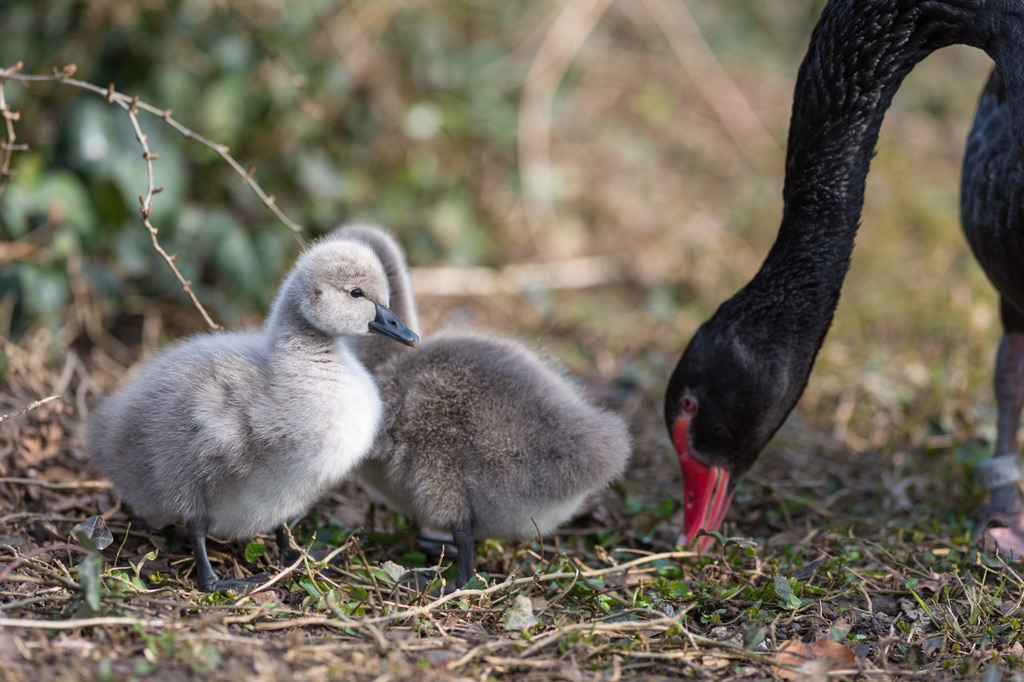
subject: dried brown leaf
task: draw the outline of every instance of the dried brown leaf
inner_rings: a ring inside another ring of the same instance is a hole
[[[56,415],[44,421],[40,422],[26,429],[21,438],[22,447],[18,455],[23,467],[33,467],[56,456],[60,451],[64,434],[63,429]]]
[[[811,643],[804,643],[799,640],[794,639],[783,642],[780,646],[775,657],[780,662],[802,667],[806,664],[813,661],[827,661],[830,669],[834,668],[841,669],[855,667],[856,657],[852,650],[849,646],[826,639],[822,639]],[[806,676],[802,671],[773,666],[772,671],[783,680],[803,680]]]

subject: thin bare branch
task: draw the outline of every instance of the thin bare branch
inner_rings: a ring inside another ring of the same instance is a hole
[[[23,68],[23,63],[20,61],[12,67],[2,72],[0,76],[0,115],[4,120],[6,134],[2,144],[3,153],[0,157],[0,195],[5,190],[7,178],[11,176],[10,165],[12,153],[17,150],[23,150],[28,147],[16,145],[16,135],[13,122],[20,119],[20,113],[11,111],[6,100],[3,86],[7,79],[9,73],[16,72]]]
[[[105,490],[113,487],[108,481],[92,480],[75,481],[56,483],[27,478],[11,477],[0,477],[0,484],[8,484],[17,485],[34,486],[50,490]]]
[[[36,401],[26,406],[8,414],[0,415],[0,423],[20,416],[34,410],[59,398],[59,395],[52,395]]]
[[[518,164],[527,221],[532,234],[536,235],[541,226],[553,219],[554,205],[550,188],[553,171],[550,156],[552,106],[556,91],[572,61],[613,0],[570,0],[551,26],[525,78],[520,105],[518,129]]]
[[[153,211],[152,196],[160,191],[155,185],[153,169],[153,162],[158,157],[151,152],[147,140],[147,136],[142,132],[137,115],[139,99],[135,96],[126,108],[129,117],[137,139],[143,150],[143,156],[147,169],[148,185],[146,194],[139,197],[142,220],[143,224],[151,236],[152,245],[154,249],[168,265],[186,293],[209,326],[214,329],[222,329],[221,325],[214,322],[205,308],[199,300],[191,286],[191,281],[186,280],[175,264],[178,255],[169,255],[158,241],[158,229],[149,221]],[[108,99],[113,98],[115,94],[112,83],[108,91]]]
[[[3,86],[9,79],[23,83],[48,82],[68,85],[100,95],[109,103],[118,105],[127,112],[139,143],[143,150],[143,157],[146,163],[148,182],[146,194],[139,197],[143,225],[150,234],[153,247],[170,268],[186,294],[211,328],[218,329],[223,328],[213,320],[192,289],[191,282],[185,278],[175,264],[177,257],[166,252],[158,240],[158,231],[151,221],[153,196],[162,190],[155,185],[153,162],[159,157],[150,150],[146,135],[142,132],[137,115],[140,110],[156,115],[186,138],[193,139],[213,150],[238,173],[264,203],[290,230],[299,243],[303,243],[302,228],[287,217],[277,205],[273,196],[267,194],[255,179],[252,166],[247,170],[230,154],[228,146],[215,143],[172,118],[172,111],[160,109],[141,101],[138,96],[131,96],[118,92],[112,83],[105,88],[74,78],[77,67],[71,63],[51,75],[25,74],[19,73],[24,64],[20,62],[14,66],[0,71],[0,112],[6,123],[6,136],[3,143],[3,154],[0,158],[0,191],[2,191],[4,179],[9,175],[10,156],[18,148],[12,121],[18,118],[17,112],[10,112],[5,99]]]
[[[63,630],[107,626],[135,626],[151,628],[162,628],[172,624],[164,619],[144,619],[127,617],[112,616],[108,617],[83,618],[63,620],[55,620],[0,618],[0,627],[38,629]]]
[[[24,83],[39,82],[52,82],[66,85],[88,91],[102,96],[106,101],[117,104],[127,111],[134,104],[138,109],[157,116],[186,138],[194,140],[214,151],[249,185],[261,200],[274,214],[283,223],[291,230],[295,238],[300,244],[304,243],[302,227],[287,217],[277,204],[273,196],[267,194],[255,179],[251,171],[240,164],[230,153],[230,147],[217,143],[190,129],[172,117],[172,109],[164,110],[149,104],[137,98],[118,92],[112,84],[105,88],[72,77],[77,67],[73,64],[66,65],[62,70],[51,75],[23,74],[19,72],[21,62],[14,67],[0,70],[0,84],[7,80],[13,80]]]
[[[683,69],[715,113],[725,130],[748,161],[762,172],[767,172],[769,163],[768,153],[779,150],[778,143],[767,129],[740,89],[722,66],[683,1],[670,3],[665,0],[644,0],[644,5],[665,36]]]

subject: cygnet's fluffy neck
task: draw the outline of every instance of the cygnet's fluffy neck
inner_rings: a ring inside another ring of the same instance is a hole
[[[266,339],[270,348],[279,348],[286,346],[293,349],[297,347],[320,348],[329,348],[333,346],[336,339],[310,322],[302,312],[299,299],[300,295],[296,272],[293,271],[282,284],[263,326],[262,333]]]

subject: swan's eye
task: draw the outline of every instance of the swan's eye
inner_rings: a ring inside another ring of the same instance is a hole
[[[680,406],[683,412],[688,416],[692,416],[697,410],[698,405],[696,400],[689,396],[685,396],[680,399]]]
[[[364,295],[360,288],[355,288],[351,290],[350,294],[353,298],[357,298],[365,296]]]

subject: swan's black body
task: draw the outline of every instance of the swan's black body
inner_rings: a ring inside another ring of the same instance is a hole
[[[777,240],[757,275],[701,326],[678,363],[666,393],[665,416],[683,468],[686,491],[685,528],[681,541],[690,542],[699,529],[719,526],[738,477],[747,471],[799,399],[831,321],[849,264],[863,203],[866,177],[884,114],[904,77],[918,61],[937,49],[955,43],[969,44],[987,51],[1012,86],[1007,107],[1018,133],[1024,133],[1024,28],[1024,4],[1018,0],[969,0],[944,2],[912,0],[834,0],[825,7],[798,74],[788,142],[783,217]],[[982,227],[971,237],[981,253],[991,248],[987,228]],[[998,267],[1016,274],[1013,292],[1024,292],[1024,259],[1018,269]]]
[[[1024,188],[1023,155],[1017,152],[1009,94],[1004,79],[995,71],[983,92],[965,150],[961,188],[961,218],[965,234],[977,259],[1000,295],[1001,316],[1004,332],[997,352],[994,384],[998,410],[998,422],[995,459],[988,463],[990,469],[999,464],[1010,473],[986,485],[983,475],[979,480],[992,491],[991,503],[980,514],[979,533],[990,519],[1005,523],[1010,530],[993,530],[997,544],[1005,550],[1019,554],[1024,550],[1024,530],[1020,513],[1024,505],[1018,482],[1009,480],[1020,475],[1019,445],[1017,435],[1024,398]]]
[[[1006,313],[1012,317],[1024,317],[1024,175],[1020,156],[1015,153],[1015,142],[1011,124],[1012,120],[1005,81],[994,71],[982,95],[965,151],[961,189],[961,215],[964,231],[974,254],[1001,297],[1003,305],[1011,307]],[[1015,320],[1015,330],[1024,331]]]

